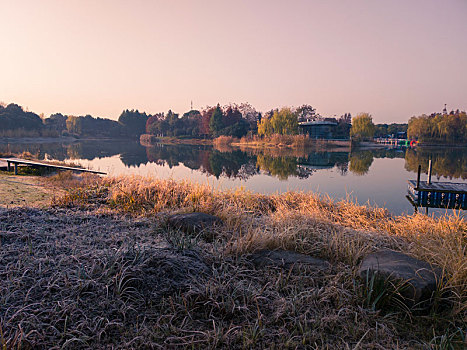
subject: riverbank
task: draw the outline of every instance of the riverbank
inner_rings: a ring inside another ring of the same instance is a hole
[[[80,139],[78,139],[73,137],[20,137],[16,138],[12,137],[1,137],[0,139],[0,143],[8,144],[27,143],[59,143],[57,142],[64,143],[71,143],[76,141]]]
[[[397,146],[385,144],[373,142],[365,142],[361,141],[363,142],[356,142],[353,144],[353,148],[356,148],[362,150],[371,150],[375,149],[375,150],[379,149],[394,148]]]
[[[289,193],[268,196],[241,191],[219,191],[192,183],[134,177],[107,178],[89,177],[83,181],[77,176],[63,185],[64,195],[53,200],[50,207],[42,209],[0,209],[0,235],[2,247],[0,254],[0,318],[2,333],[0,343],[8,348],[22,347],[43,348],[54,346],[78,348],[198,347],[203,348],[292,348],[303,347],[334,348],[429,348],[448,344],[462,349],[467,309],[466,221],[461,217],[432,218],[421,215],[394,217],[381,208],[369,208],[345,201],[335,202],[311,193]],[[444,274],[429,313],[397,303],[397,293],[358,277],[358,269],[363,257],[382,248],[405,253],[441,268]],[[251,260],[252,254],[265,250],[282,249],[326,261],[325,269],[296,265],[281,267],[258,265]],[[171,214],[188,212],[202,212],[214,215],[223,222],[213,230],[208,229],[191,233],[169,225]]]
[[[311,139],[303,135],[275,135],[264,137],[255,136],[238,138],[227,136],[220,136],[214,139],[196,139],[188,138],[166,137],[158,137],[154,135],[143,134],[140,138],[140,144],[146,147],[150,147],[158,143],[163,144],[180,144],[203,145],[227,145],[237,147],[260,148],[293,148],[316,147],[327,148],[350,147],[350,140],[335,140]]]
[[[134,137],[112,138],[79,137],[65,136],[59,137],[20,137],[16,138],[10,137],[0,137],[0,144],[38,144],[61,143],[70,144],[75,142],[86,141],[103,141],[101,142],[116,141],[122,142],[129,141],[137,141],[138,139]]]
[[[463,144],[462,143],[456,144],[443,144],[429,143],[425,143],[421,142],[417,144],[417,147],[426,148],[428,149],[433,148],[441,148],[439,147],[446,148],[467,148],[467,143]]]
[[[157,144],[177,144],[198,145],[213,145],[213,139],[200,139],[188,138],[166,137],[159,137],[154,135],[144,134],[140,136],[140,143],[142,146],[149,147],[155,146]]]
[[[312,139],[304,135],[283,135],[274,134],[274,135],[261,137],[256,135],[249,137],[243,137],[240,139],[223,136],[218,137],[214,141],[215,144],[227,144],[238,147],[258,148],[262,148],[266,149],[271,148],[321,148],[350,147],[350,140],[338,140],[316,139]]]

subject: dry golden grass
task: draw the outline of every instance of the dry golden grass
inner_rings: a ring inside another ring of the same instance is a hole
[[[233,142],[238,141],[238,139],[234,138],[235,137],[222,135],[213,140],[213,144],[216,145],[229,145]]]
[[[142,317],[141,321],[120,317],[118,321],[126,331],[117,336],[132,346],[162,342],[166,347],[197,348],[266,348],[274,346],[286,348],[404,348],[462,349],[467,317],[467,225],[462,215],[433,218],[421,214],[392,217],[385,209],[360,206],[348,200],[336,202],[312,193],[288,193],[273,195],[261,195],[240,190],[220,191],[186,181],[161,180],[133,176],[68,183],[68,194],[56,200],[55,206],[79,207],[99,213],[110,212],[126,220],[142,216],[154,220],[154,237],[162,233],[178,250],[194,249],[201,252],[211,267],[211,275],[200,284],[195,283],[188,289],[157,301],[151,300],[142,305],[130,300],[121,305],[117,295],[115,302],[125,312],[135,312]],[[444,275],[435,304],[428,315],[405,310],[374,310],[368,301],[368,286],[356,276],[361,257],[379,248],[389,248],[404,252],[441,267]],[[264,248],[284,248],[326,259],[332,263],[332,272],[320,274],[305,269],[298,272],[273,269],[256,270],[245,260],[245,254]],[[219,216],[225,222],[212,243],[168,229],[165,220],[171,213],[201,211]],[[120,267],[131,272],[127,277],[143,279],[136,261]],[[89,342],[103,348],[106,344],[91,334]],[[147,236],[141,242],[149,242]]]
[[[386,247],[401,250],[421,259],[442,267],[447,277],[446,286],[456,293],[459,308],[466,311],[467,285],[467,223],[461,214],[435,218],[420,214],[405,216],[392,216],[383,208],[373,208],[359,205],[349,200],[335,202],[329,198],[323,197],[313,193],[302,193],[292,192],[274,195],[262,195],[240,190],[228,191],[217,191],[209,187],[185,181],[162,180],[134,176],[102,179],[102,183],[108,190],[108,197],[111,207],[121,212],[143,215],[152,215],[156,213],[168,213],[176,211],[200,211],[219,216],[225,223],[225,237],[228,241],[226,248],[230,253],[244,253],[263,248],[287,248],[306,253],[314,253],[336,261],[343,261],[350,264],[356,264],[363,255],[379,247]]]
[[[276,147],[295,148],[312,147],[317,145],[321,143],[304,135],[287,135],[273,134],[273,135],[261,137],[257,135],[250,137],[244,137],[239,140],[241,141],[234,143],[237,145],[244,144],[248,145],[252,147],[265,147],[263,148]]]

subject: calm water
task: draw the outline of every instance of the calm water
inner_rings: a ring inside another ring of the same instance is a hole
[[[209,146],[163,145],[147,148],[136,142],[126,141],[83,141],[70,144],[0,144],[0,152],[20,152],[27,151],[43,159],[50,159],[78,163],[89,169],[105,171],[111,175],[130,174],[137,174],[159,178],[188,179],[220,189],[236,188],[241,187],[255,192],[272,193],[290,191],[312,191],[328,195],[336,199],[350,197],[360,203],[384,207],[394,214],[413,213],[413,208],[405,197],[407,192],[407,179],[416,179],[416,171],[420,163],[426,174],[429,158],[433,160],[433,181],[467,182],[467,149],[392,149],[348,152],[342,151],[329,152],[311,150],[307,152],[275,150],[266,153],[236,150],[225,147],[218,149]],[[438,215],[447,211],[439,209],[429,209]],[[426,180],[426,175],[422,175],[422,180]]]

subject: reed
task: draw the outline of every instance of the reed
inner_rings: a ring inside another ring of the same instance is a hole
[[[214,139],[213,142],[214,145],[229,145],[236,141],[238,141],[239,140],[231,136],[227,136],[223,135]]]
[[[235,143],[237,145],[248,145],[252,147],[262,147],[267,148],[271,147],[294,148],[301,148],[317,146],[317,145],[322,146],[317,141],[310,138],[304,135],[288,135],[272,134],[274,135],[260,137],[262,136],[255,135],[247,137],[242,137],[239,142]]]

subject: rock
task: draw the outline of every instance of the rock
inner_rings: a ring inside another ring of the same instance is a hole
[[[169,226],[174,228],[179,229],[188,233],[196,233],[215,226],[219,226],[222,224],[222,220],[215,216],[208,214],[200,212],[192,212],[194,213],[180,214],[176,214],[169,217],[167,222]]]
[[[403,253],[389,250],[381,250],[367,256],[363,261],[359,269],[358,273],[362,278],[366,278],[368,270],[371,275],[376,274],[385,279],[395,282],[406,281],[408,285],[400,291],[406,302],[412,305],[420,302],[429,300],[437,287],[437,283],[441,278],[441,270],[438,268],[434,268],[426,262],[414,258]]]
[[[298,253],[293,251],[281,250],[261,250],[250,255],[249,258],[257,268],[270,266],[274,266],[289,269],[303,265],[310,266],[319,270],[330,269],[330,263],[324,260],[312,257],[308,255]]]
[[[195,251],[191,250],[176,251],[169,249],[159,249],[146,252],[150,257],[146,259],[143,266],[136,275],[141,282],[141,286],[138,286],[138,290],[149,299],[156,300],[163,296],[171,295],[180,291],[188,289],[193,286],[196,281],[199,281],[210,274],[210,270],[201,255]]]

